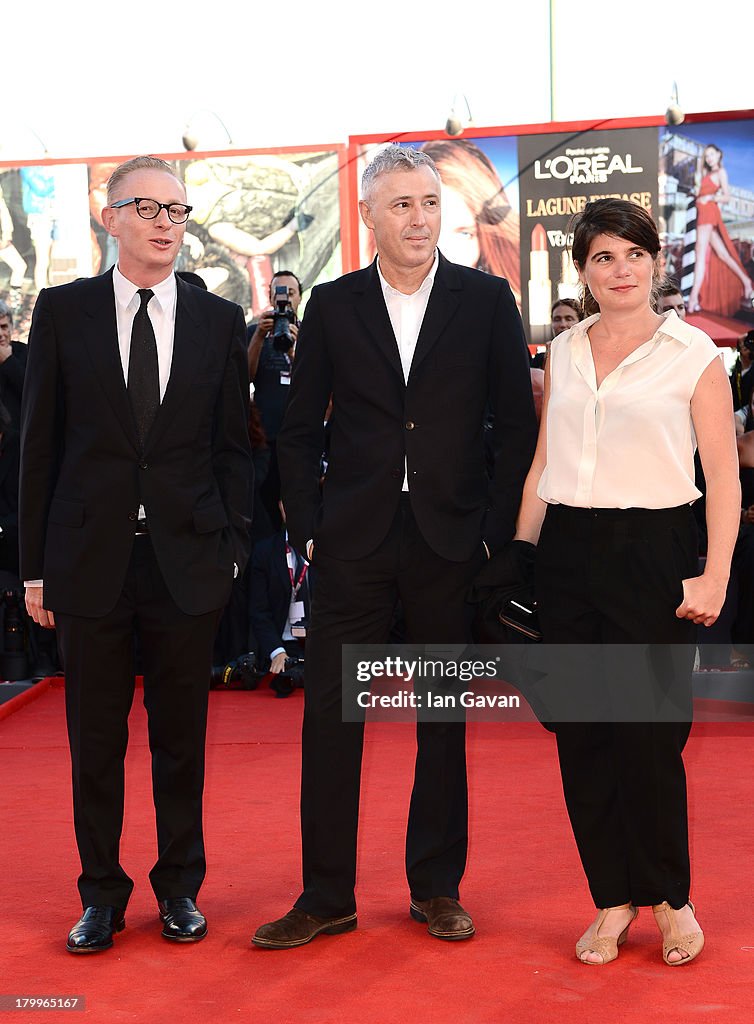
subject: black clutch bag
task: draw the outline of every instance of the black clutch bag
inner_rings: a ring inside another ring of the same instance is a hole
[[[530,642],[539,642],[542,638],[537,612],[537,603],[533,596],[531,588],[526,587],[506,597],[498,614],[499,622]]]

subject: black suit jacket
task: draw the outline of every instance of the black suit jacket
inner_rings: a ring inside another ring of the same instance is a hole
[[[436,553],[451,561],[468,561],[484,538],[493,550],[512,537],[524,479],[533,457],[537,428],[529,371],[529,358],[519,314],[507,281],[451,263],[441,256],[419,336],[408,382],[404,382],[400,360],[375,264],[312,291],[300,330],[288,406],[277,447],[289,533],[299,551],[313,537],[316,549],[347,560],[366,556],[384,539],[398,507],[406,459],[412,509],[423,536]],[[322,497],[317,487],[324,415],[331,392],[334,401],[328,469]],[[491,480],[485,470],[484,421],[487,410],[494,415],[492,442],[494,470]]]
[[[225,605],[233,582],[234,560],[242,570],[248,554],[247,492],[251,469],[247,428],[248,386],[243,315],[240,307],[178,280],[173,358],[167,390],[141,454],[119,354],[112,272],[100,277],[45,290],[39,293],[33,316],[22,411],[22,449],[20,483],[20,543],[22,579],[44,579],[46,607],[53,611],[88,616],[103,616],[113,608],[121,592],[129,562],[139,506],[144,504],[157,560],[173,600],[187,614],[202,614]]]

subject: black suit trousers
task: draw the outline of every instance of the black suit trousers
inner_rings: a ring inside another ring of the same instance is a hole
[[[56,620],[65,674],[67,723],[72,763],[74,822],[82,869],[78,884],[83,906],[102,904],[125,908],[134,884],[120,864],[119,850],[124,808],[124,762],[128,738],[128,717],[134,694],[134,636],[138,634],[144,678],[144,695],[152,760],[152,783],[157,825],[158,857],[149,877],[157,899],[185,896],[195,898],[206,871],[202,824],[205,740],[212,645],[220,610],[194,616],[182,612],[171,598],[157,564],[150,537],[136,537],[123,591],[113,611],[99,618],[57,613]]]
[[[690,507],[657,510],[575,509],[554,505],[548,507],[537,551],[537,591],[544,641],[590,645],[604,657],[611,657],[600,645],[623,645],[624,658],[630,662],[635,645],[653,644],[652,653],[673,650],[672,658],[658,656],[665,670],[661,681],[639,671],[633,675],[618,663],[612,677],[632,688],[672,687],[676,704],[685,706],[687,721],[620,721],[620,714],[607,721],[554,724],[566,805],[592,896],[598,908],[624,904],[651,905],[667,900],[676,909],[688,902],[690,880],[686,785],[682,754],[690,729],[695,625],[674,615],[683,595],[682,580],[698,575],[696,528]],[[610,679],[589,679],[594,703],[604,703]]]
[[[304,890],[295,905],[316,917],[344,916],[354,912],[358,823],[363,724],[342,721],[342,685],[341,644],[387,643],[397,600],[403,605],[408,643],[467,642],[470,628],[470,609],[463,599],[470,583],[485,558],[481,540],[478,555],[467,562],[452,562],[438,556],[421,537],[405,493],[387,536],[371,555],[355,560],[342,560],[314,551],[313,567],[318,578],[312,601],[312,620],[306,643],[305,713],[303,731],[301,804]],[[412,896],[423,901],[436,896],[458,897],[458,887],[465,868],[468,836],[468,810],[465,749],[465,723],[417,723],[417,754],[406,841],[406,871]]]

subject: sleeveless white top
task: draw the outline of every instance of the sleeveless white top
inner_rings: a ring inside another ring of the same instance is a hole
[[[599,313],[586,319],[552,340],[548,357],[551,387],[547,417],[547,461],[537,493],[545,502],[590,508],[665,508],[693,502],[701,495],[694,482],[694,457],[696,442],[689,403],[703,371],[722,352],[705,333],[680,319],[674,311],[669,311],[654,336],[625,358],[597,387],[596,374],[587,331],[599,318]]]

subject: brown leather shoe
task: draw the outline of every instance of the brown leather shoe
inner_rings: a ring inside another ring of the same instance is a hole
[[[452,941],[467,939],[474,935],[475,929],[472,919],[456,899],[447,897],[436,897],[426,901],[420,901],[412,898],[410,906],[410,914],[413,919],[428,924],[428,931],[432,936],[442,939]]]
[[[326,918],[315,917],[295,907],[282,918],[262,926],[256,932],[252,938],[252,943],[264,948],[275,949],[288,949],[308,943],[319,934],[338,934],[355,929],[357,925],[357,917],[355,913],[346,917]]]

